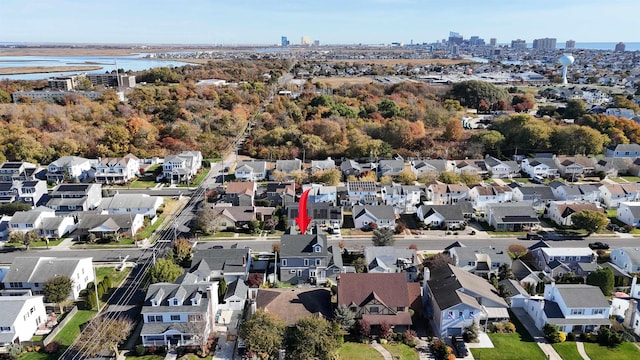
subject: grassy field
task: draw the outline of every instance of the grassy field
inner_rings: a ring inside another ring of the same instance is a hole
[[[339,87],[343,85],[356,85],[369,84],[375,81],[370,77],[363,77],[357,76],[359,77],[317,77],[313,79],[313,84],[321,83],[329,86],[330,87]]]
[[[628,182],[634,182],[632,183],[639,182],[640,182],[640,177],[630,176],[623,176],[622,179]]]
[[[389,351],[394,359],[401,360],[418,360],[419,358],[418,354],[416,350],[404,344],[383,344],[382,346]]]
[[[364,344],[349,342],[343,344],[338,353],[340,359],[351,360],[382,360],[384,359],[380,353],[379,353],[368,344]]]
[[[474,348],[470,349],[475,359],[509,360],[542,360],[547,359],[545,355],[535,342],[526,340],[517,332],[512,334],[488,334],[495,347],[493,349],[489,348]]]
[[[640,350],[636,348],[634,344],[629,342],[625,342],[615,349],[613,349],[594,343],[585,343],[585,349],[587,354],[591,359],[598,360],[602,359],[629,360],[636,360],[640,358]]]
[[[582,360],[582,358],[578,352],[576,343],[571,341],[561,343],[553,344],[553,348],[556,350],[563,360]]]

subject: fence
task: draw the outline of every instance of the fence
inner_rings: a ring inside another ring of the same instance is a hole
[[[42,341],[44,346],[45,346],[52,342],[53,340],[56,336],[65,326],[73,317],[77,312],[79,307],[75,306],[74,306],[71,311],[69,311],[66,315],[63,320],[61,320],[58,324]]]

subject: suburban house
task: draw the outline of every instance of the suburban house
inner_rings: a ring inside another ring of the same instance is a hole
[[[463,175],[461,174],[483,176],[487,174],[487,170],[486,165],[483,160],[455,160],[455,166],[453,169],[456,174]]]
[[[326,158],[328,159],[322,160],[312,160],[311,162],[311,166],[308,170],[312,173],[319,171],[329,170],[336,169],[335,159],[334,161],[331,157]]]
[[[416,214],[419,220],[423,222],[427,227],[432,228],[461,229],[467,224],[473,213],[473,208],[469,202],[459,202],[453,205],[423,205],[418,208]]]
[[[524,309],[534,321],[536,327],[541,330],[546,323],[556,325],[560,331],[567,333],[571,332],[578,333],[596,331],[604,327],[608,328],[611,324],[609,316],[611,306],[603,294],[599,287],[582,284],[557,284],[553,282],[545,285],[544,298],[532,297],[524,301]]]
[[[505,162],[498,159],[494,157],[487,155],[485,158],[485,165],[489,173],[491,178],[509,178],[517,175],[520,170],[516,163],[512,162]]]
[[[273,288],[259,288],[256,297],[249,314],[253,315],[257,309],[261,309],[270,313],[273,313],[283,320],[287,326],[294,326],[301,319],[313,316],[320,316],[326,319],[331,319],[333,315],[331,300],[331,292],[325,288],[285,288],[281,289]]]
[[[613,184],[607,183],[600,186],[600,202],[607,208],[618,208],[622,202],[635,202],[640,200],[640,185],[636,183]]]
[[[154,218],[158,210],[163,203],[164,199],[161,197],[144,194],[122,194],[116,193],[113,197],[107,198],[103,198],[99,207],[100,211],[104,214],[139,214],[149,218]]]
[[[28,204],[32,206],[37,206],[44,195],[48,194],[46,181],[42,180],[21,180],[19,181],[14,181],[12,186],[17,192],[17,197],[16,201]]]
[[[629,273],[635,273],[640,272],[640,248],[636,247],[622,247],[613,249],[610,254],[610,261],[617,266],[623,270]]]
[[[453,171],[455,164],[448,160],[440,159],[433,160],[424,160],[418,161],[414,163],[415,174],[419,177],[429,177],[436,178],[443,172],[449,171]]]
[[[512,260],[507,252],[503,250],[498,250],[492,247],[467,246],[457,242],[455,245],[461,245],[447,247],[447,253],[452,260],[454,265],[476,275],[483,277],[488,279],[490,275],[497,275],[500,267],[505,264],[511,266]]]
[[[183,151],[182,153],[175,155],[170,155],[165,157],[163,163],[163,170],[162,177],[167,180],[170,184],[177,184],[187,182],[191,180],[202,166],[203,158],[200,151]]]
[[[356,318],[367,321],[373,328],[385,323],[391,325],[397,333],[407,330],[412,324],[410,309],[413,303],[410,294],[414,292],[410,288],[419,287],[419,283],[408,283],[404,274],[400,273],[351,273],[347,274],[341,274],[338,283],[338,293],[337,300],[338,306],[346,306],[356,313]]]
[[[255,200],[267,201],[267,206],[274,206],[272,207],[280,206],[285,207],[295,202],[295,183],[291,182],[286,182],[280,183],[270,182],[263,186],[259,186],[257,190],[256,198]]]
[[[63,181],[82,181],[88,179],[88,174],[92,169],[92,161],[85,158],[73,156],[63,156],[48,165],[46,176],[48,182],[55,183]]]
[[[375,182],[371,181],[351,181],[347,183],[347,195],[348,199],[347,202],[349,205],[364,204],[374,205],[378,203],[377,189]]]
[[[12,162],[8,161],[1,164],[0,167],[0,181],[6,181],[8,182],[20,180],[24,181],[31,180],[35,180],[35,174],[38,170],[38,165],[31,163],[22,161],[18,161]]]
[[[604,213],[603,209],[593,203],[580,203],[565,201],[554,201],[549,203],[547,208],[546,217],[561,226],[572,226],[573,224],[571,217],[574,213],[586,210]]]
[[[266,179],[267,175],[267,166],[266,161],[254,160],[250,161],[239,161],[236,167],[235,171],[235,175],[236,179],[243,181],[260,181]]]
[[[465,201],[469,200],[469,189],[466,185],[460,184],[446,184],[438,182],[434,182],[427,187],[426,196],[428,202],[434,205],[449,205],[454,204],[460,201]]]
[[[302,186],[302,191],[311,190],[309,191],[308,200],[309,203],[328,203],[332,205],[337,205],[337,190],[336,186],[326,186],[319,184],[306,184]]]
[[[640,144],[634,143],[628,144],[619,144],[612,146],[606,147],[605,152],[605,157],[640,157]]]
[[[218,306],[222,310],[243,311],[246,303],[249,289],[244,280],[239,278],[227,284],[227,288],[223,297],[223,302]]]
[[[517,280],[509,279],[504,279],[498,283],[498,287],[503,287],[509,295],[507,296],[508,303],[512,308],[519,307],[523,307],[525,302],[530,296],[528,293]]]
[[[548,184],[553,193],[556,200],[569,201],[578,201],[597,202],[600,196],[600,191],[599,187],[592,185],[587,185],[583,184],[579,185],[567,184],[560,181],[554,181]]]
[[[513,197],[512,188],[508,186],[488,185],[483,186],[479,185],[469,190],[469,197],[472,205],[475,210],[480,212],[485,211],[488,204],[498,204],[512,201]]]
[[[9,230],[25,232],[34,231],[42,238],[50,239],[52,238],[56,239],[62,237],[75,229],[73,217],[57,216],[53,210],[46,207],[41,206],[28,211],[19,211],[14,214],[8,224]]]
[[[248,229],[253,220],[263,221],[272,217],[275,211],[274,207],[237,206],[226,203],[215,204],[213,208],[214,214],[214,218],[211,225],[215,231],[223,231],[229,229],[237,230],[244,229]]]
[[[0,296],[0,308],[2,308],[2,312],[0,316],[0,348],[4,348],[7,344],[20,344],[21,342],[28,341],[34,336],[40,325],[46,323],[47,316],[42,296]]]
[[[246,281],[250,270],[252,266],[252,259],[249,248],[231,248],[229,249],[199,249],[194,252],[189,272],[194,274],[204,281],[211,281],[223,279],[229,284],[237,280]]]
[[[631,226],[636,227],[640,226],[640,203],[636,202],[621,202],[616,214],[616,218],[625,224]]]
[[[66,276],[73,281],[72,289],[69,295],[69,299],[78,300],[80,296],[80,292],[86,288],[87,284],[95,280],[92,257],[80,258],[33,257],[15,257],[8,271],[2,280],[5,290],[30,290],[33,295],[42,295],[44,290],[45,283],[49,280],[57,276]]]
[[[103,184],[124,184],[134,179],[140,172],[140,160],[132,154],[129,154],[121,158],[104,158],[100,159],[96,167],[95,176],[95,182]]]
[[[341,206],[335,206],[329,203],[309,203],[307,206],[307,214],[311,219],[310,227],[319,226],[322,228],[341,228],[344,222],[343,209]],[[287,220],[290,226],[294,226],[296,223],[295,219],[299,216],[299,204],[295,203],[287,207]]]
[[[371,224],[376,224],[378,228],[386,228],[395,229],[395,220],[396,216],[393,207],[388,205],[377,205],[373,206],[367,205],[353,205],[352,214],[355,228],[360,229],[370,228]]]
[[[575,156],[559,156],[555,157],[555,163],[559,170],[560,174],[563,178],[572,180],[580,178],[586,176],[592,175],[595,170],[595,167],[591,160],[585,156],[577,155]]]
[[[420,263],[416,254],[416,250],[410,249],[404,249],[388,246],[369,246],[364,248],[364,255],[367,266],[367,273],[405,273],[407,282],[414,282],[418,281],[418,267]]]
[[[393,206],[394,210],[397,214],[408,213],[414,213],[419,205],[424,194],[423,188],[417,186],[413,186],[396,184],[392,184],[381,187],[381,193],[382,199],[384,204]]]
[[[0,204],[12,203],[16,201],[17,199],[16,189],[14,187],[12,182],[0,182]]]
[[[560,176],[560,172],[553,158],[537,157],[539,158],[527,159],[529,158],[522,159],[520,164],[521,170],[529,176],[529,178],[555,178]]]
[[[515,259],[511,265],[511,270],[516,280],[518,280],[522,286],[529,288],[531,287],[535,288],[539,283],[544,281],[546,279],[540,277],[541,272],[532,270],[527,264],[520,259]],[[549,278],[549,281],[553,280]]]
[[[225,202],[230,203],[234,206],[254,206],[254,199],[257,187],[255,182],[228,182],[226,190],[222,200]]]
[[[540,247],[529,250],[535,259],[536,267],[547,275],[554,278],[566,272],[577,272],[579,264],[586,263],[595,263],[597,256],[591,249],[585,246],[576,248],[556,247]]]
[[[302,161],[299,159],[294,159],[290,160],[277,160],[275,166],[274,172],[277,171],[282,173],[288,178],[292,176],[293,172],[302,170]],[[272,180],[276,180],[271,173]]]
[[[497,231],[520,231],[534,229],[540,226],[540,222],[537,214],[530,205],[524,205],[520,203],[504,203],[502,204],[491,204],[487,205],[485,221]]]
[[[595,173],[603,172],[609,177],[616,177],[624,175],[628,175],[632,173],[634,158],[618,157],[605,157],[597,160],[595,164]]]
[[[465,328],[473,323],[490,322],[509,318],[507,303],[497,293],[492,285],[484,279],[455,266],[448,264],[432,270],[425,268],[424,287],[426,314],[433,327],[434,333],[441,337],[463,334]]]
[[[345,178],[350,176],[354,176],[358,177],[362,174],[363,170],[362,166],[357,162],[353,160],[344,160],[340,165],[340,170]]]
[[[549,186],[545,185],[528,185],[524,186],[512,186],[512,200],[517,202],[526,201],[530,201],[535,209],[542,208],[543,206],[551,201],[556,200],[552,190]]]
[[[102,199],[102,193],[101,184],[58,184],[52,191],[49,196],[46,206],[53,209],[58,213],[66,213],[87,211],[92,210],[99,206]]]
[[[405,161],[401,159],[393,159],[389,160],[379,160],[377,169],[379,178],[383,176],[389,176],[393,178],[397,177],[401,171],[405,169]],[[410,162],[406,168],[415,173],[413,166]]]
[[[178,283],[159,283],[151,284],[147,291],[141,312],[143,323],[140,335],[143,346],[174,346],[197,345],[208,339],[214,325],[213,320],[218,308],[218,282],[199,282],[197,278],[188,274]]]
[[[97,214],[86,212],[76,214],[77,221],[76,228],[73,234],[77,239],[83,240],[87,240],[91,234],[97,239],[102,239],[112,237],[118,240],[121,236],[132,237],[136,235],[138,231],[144,227],[144,216],[140,214]]]
[[[341,266],[342,264],[341,259],[334,259],[334,247],[328,246],[326,236],[321,234],[305,235],[298,235],[286,234],[281,237],[280,243],[281,245],[279,265],[280,271],[280,281],[292,284],[308,283],[317,284],[325,284],[330,277],[335,276],[342,271],[336,267],[336,272],[327,270],[335,264]]]

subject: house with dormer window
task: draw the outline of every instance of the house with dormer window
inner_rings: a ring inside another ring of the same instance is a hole
[[[140,335],[143,346],[178,346],[199,345],[204,339],[208,339],[214,326],[215,315],[218,309],[218,282],[201,282],[196,275],[186,274],[179,283],[161,283],[151,284],[148,289],[141,312],[143,323]]]
[[[177,184],[190,181],[197,173],[202,166],[203,157],[200,151],[183,151],[181,154],[165,156],[163,164],[163,178],[170,182],[172,184]]]
[[[355,228],[362,229],[370,228],[372,224],[376,224],[378,228],[395,228],[395,223],[396,215],[393,206],[387,205],[378,205],[374,206],[364,205],[365,206],[357,205],[352,208],[352,215]]]
[[[534,321],[536,327],[541,330],[548,323],[557,326],[560,332],[571,333],[595,332],[602,328],[608,328],[612,325],[609,316],[611,306],[603,294],[599,287],[582,284],[557,284],[553,282],[545,285],[544,298],[534,297],[525,300],[524,309]]]
[[[85,158],[74,156],[64,156],[47,165],[47,181],[50,182],[55,183],[63,181],[73,181],[77,180],[81,181],[87,178],[89,172],[92,168],[92,161]]]
[[[13,181],[20,180],[24,181],[29,180],[35,180],[35,174],[38,170],[38,165],[32,163],[21,161],[15,162],[6,162],[0,165],[0,181]]]
[[[140,161],[134,154],[129,154],[121,158],[104,158],[100,159],[96,167],[95,178],[95,183],[108,184],[122,184],[132,180],[139,175],[140,169]]]
[[[253,160],[251,161],[240,161],[236,167],[235,171],[235,175],[236,179],[243,181],[259,181],[264,180],[267,176],[267,168],[266,161],[259,161]]]
[[[331,274],[327,274],[327,268],[332,263],[336,263],[332,260],[333,254],[333,250],[327,246],[327,240],[325,235],[319,234],[308,235],[286,234],[281,237],[280,243],[281,245],[279,264],[280,272],[280,281],[292,284],[309,283],[321,284],[325,283]]]

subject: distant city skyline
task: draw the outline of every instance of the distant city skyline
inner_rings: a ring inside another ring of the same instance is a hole
[[[635,25],[638,6],[636,0],[569,0],[561,1],[542,0],[527,3],[499,0],[461,0],[454,2],[443,0],[336,0],[314,1],[292,0],[241,0],[232,2],[215,0],[194,0],[184,3],[166,0],[102,1],[78,0],[2,0],[2,29],[0,43],[32,42],[91,43],[206,44],[279,44],[282,36],[297,40],[304,36],[324,44],[374,44],[398,42],[403,43],[430,43],[448,38],[449,31],[458,32],[466,39],[477,35],[488,43],[490,38],[496,38],[498,44],[506,44],[516,39],[524,39],[529,44],[537,38],[556,38],[561,45],[567,40],[582,42],[640,42]]]

